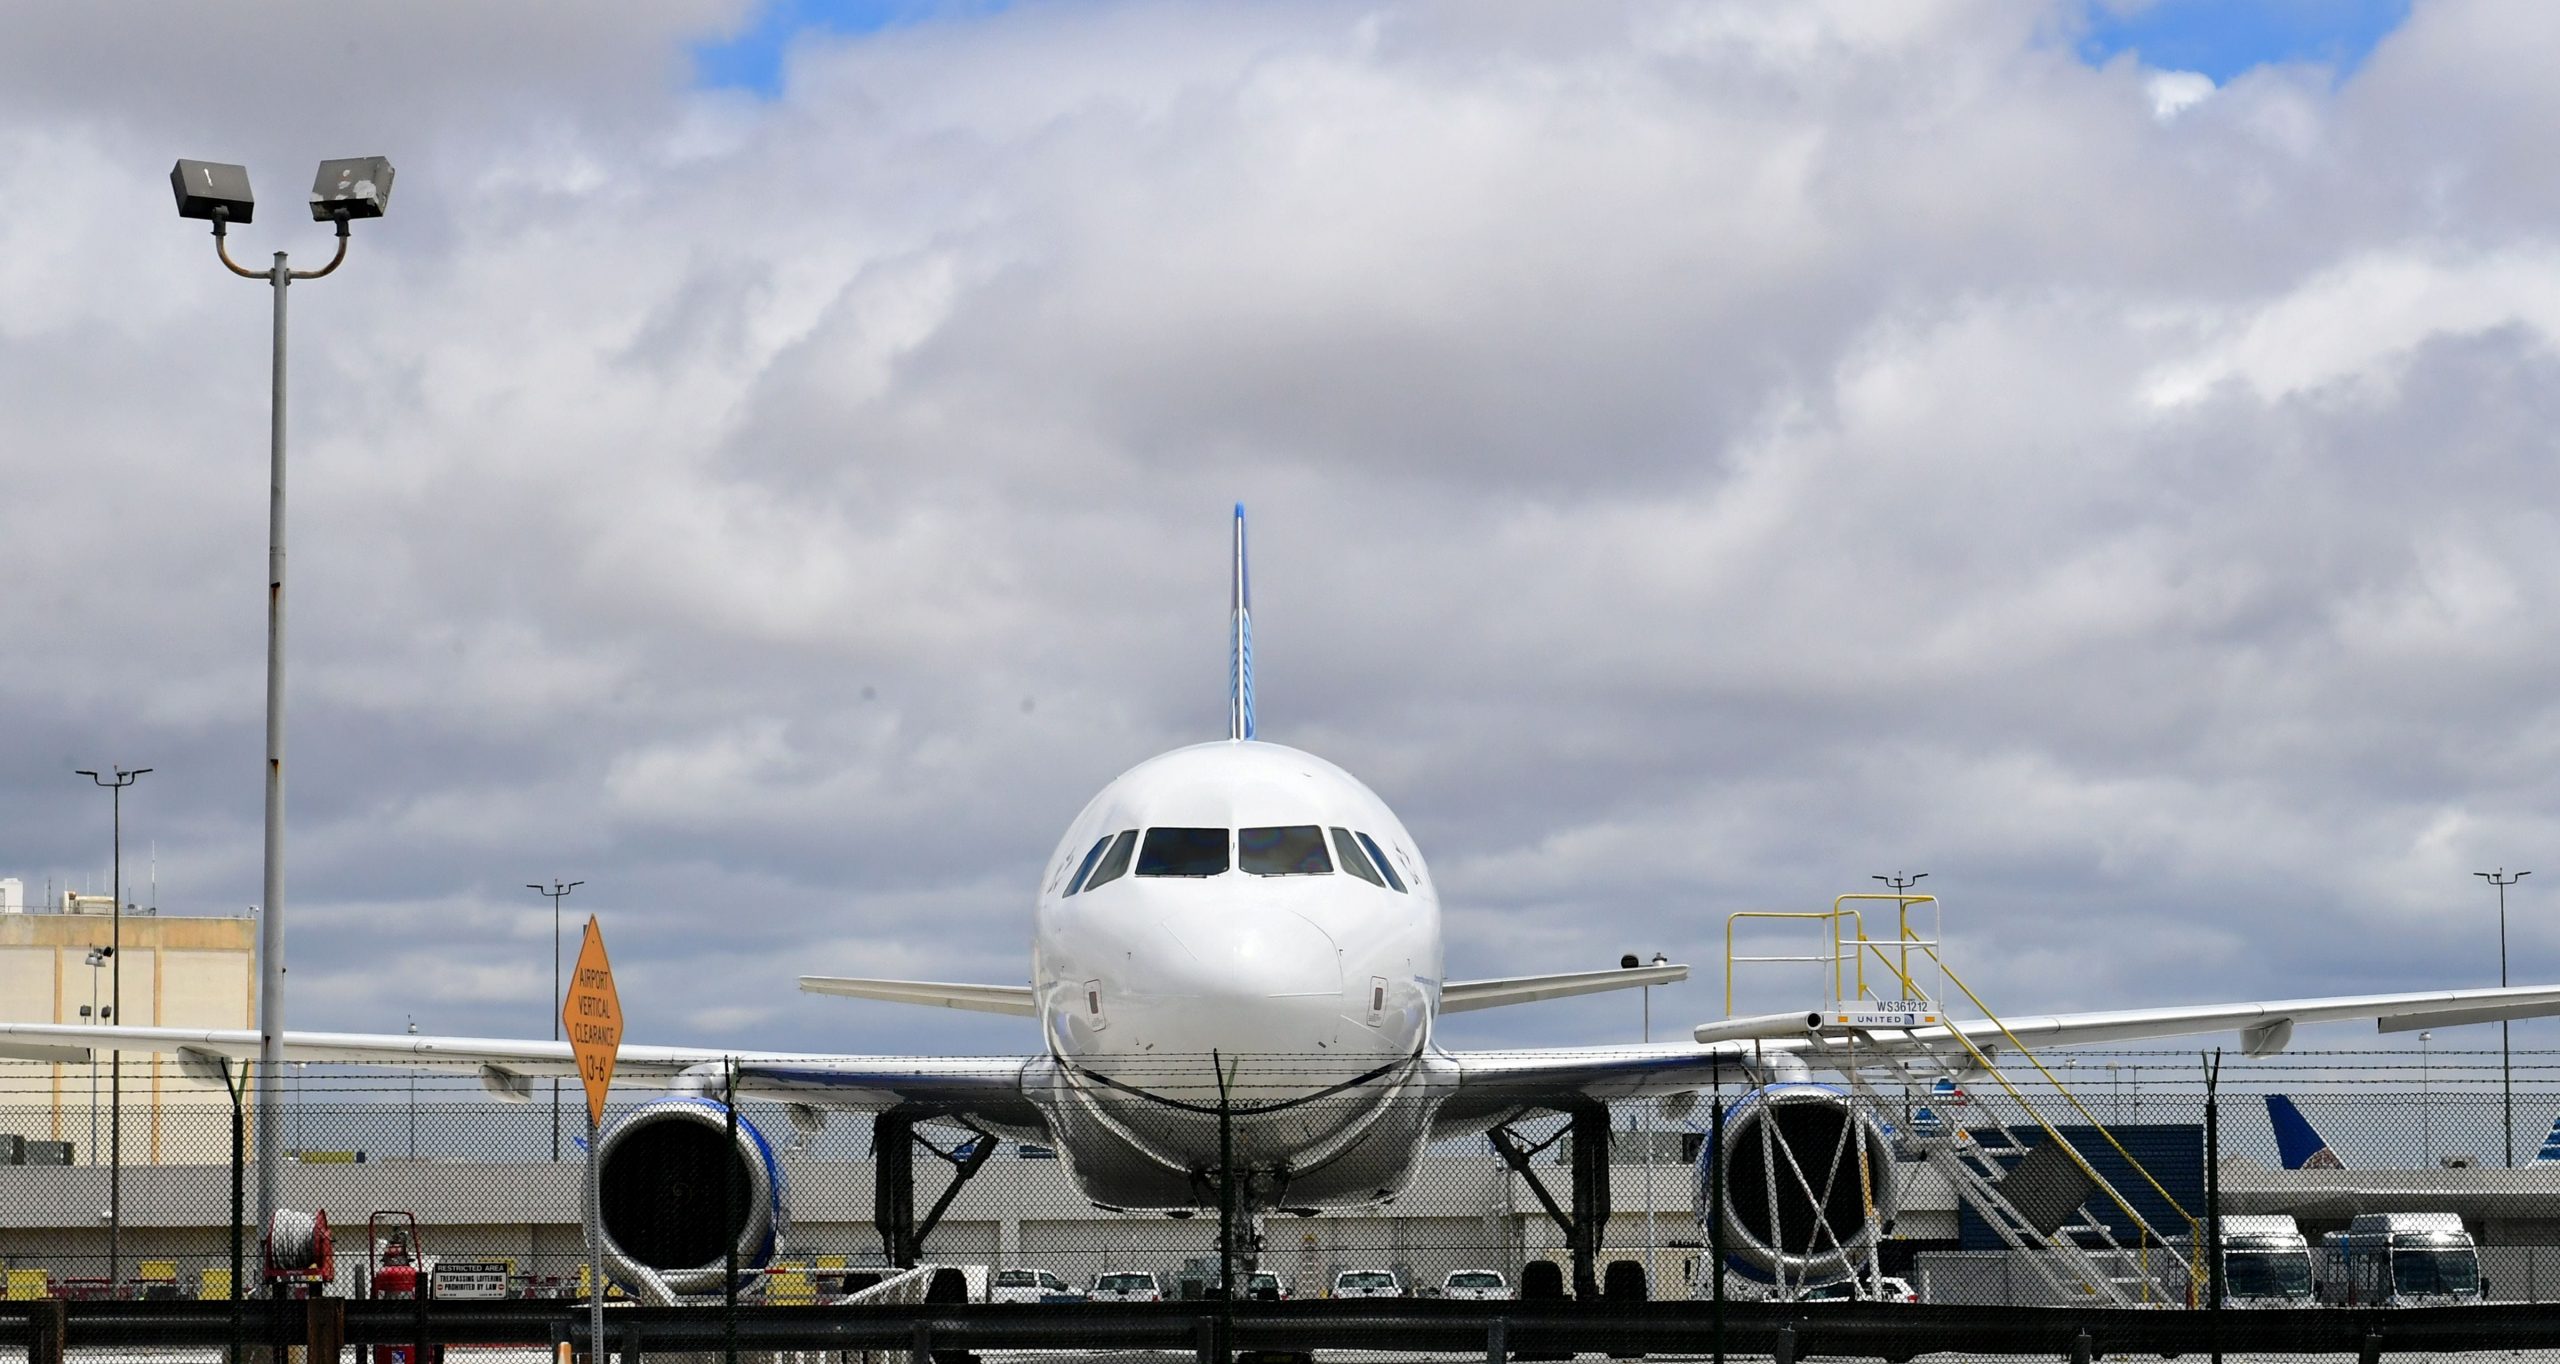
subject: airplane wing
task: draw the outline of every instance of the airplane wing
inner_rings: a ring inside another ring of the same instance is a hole
[[[1718,1085],[1751,1086],[1744,1064],[1754,1048],[1748,1043],[1666,1044],[1460,1052],[1451,1054],[1456,1064],[1456,1092],[1443,1102],[1434,1119],[1433,1136],[1446,1137],[1486,1129],[1519,1113],[1569,1100],[1615,1100],[1692,1093]]]
[[[1442,987],[1441,1013],[1463,1012],[1613,990],[1669,984],[1688,978],[1689,967],[1684,964],[1663,965],[1509,978],[1448,982]]]
[[[2528,986],[2223,1004],[1957,1021],[1937,1026],[1851,1035],[1835,1026],[1811,1030],[1809,1013],[1770,1015],[1746,1036],[1734,1036],[1732,1023],[1702,1025],[1712,1043],[1451,1053],[1456,1066],[1456,1094],[1441,1108],[1433,1134],[1445,1137],[1482,1129],[1521,1111],[1579,1099],[1618,1099],[1689,1093],[1723,1082],[1745,1084],[1743,1065],[1753,1054],[1791,1054],[1815,1069],[1888,1062],[1931,1049],[1963,1056],[1952,1044],[1955,1032],[1995,1057],[2023,1045],[2040,1048],[2124,1042],[2238,1030],[2245,1053],[2266,1056],[2286,1047],[2297,1024],[2372,1019],[2383,1033],[2478,1022],[2560,1015],[2560,986]]]
[[[737,1061],[740,1094],[819,1107],[871,1111],[904,1106],[1019,1127],[1039,1127],[1038,1113],[1024,1095],[1026,1060],[1018,1057],[940,1058],[869,1056],[624,1044],[617,1053],[616,1084],[668,1084],[708,1077],[713,1088],[722,1061]],[[423,1066],[477,1072],[485,1088],[502,1099],[528,1099],[533,1078],[577,1074],[567,1042],[391,1034],[287,1032],[282,1047],[288,1061]],[[94,1050],[173,1054],[192,1070],[217,1060],[255,1060],[261,1039],[255,1030],[0,1023],[0,1058],[57,1062],[86,1062]]]
[[[1029,1017],[1037,1016],[1037,1005],[1029,985],[1015,986],[816,976],[800,976],[799,987],[803,992]]]

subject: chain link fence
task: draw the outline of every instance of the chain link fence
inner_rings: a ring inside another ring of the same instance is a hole
[[[1958,1077],[1869,1069],[1857,1091],[1807,1087],[1808,1120],[1736,1078],[1718,1096],[1512,1112],[1498,1132],[1433,1137],[1354,1091],[1305,1104],[1309,1125],[1411,1132],[1409,1169],[1397,1169],[1392,1136],[1338,1154],[1389,1173],[1368,1201],[1291,1198],[1326,1175],[1258,1164],[1249,1131],[1236,1148],[1238,1216],[1222,1219],[1220,1170],[1155,1171],[1188,1191],[1177,1207],[1113,1208],[1038,1131],[983,1129],[925,1114],[906,1126],[749,1097],[736,1115],[773,1175],[766,1183],[730,1171],[716,1105],[634,1089],[614,1094],[604,1221],[632,1262],[707,1272],[656,1296],[619,1266],[607,1274],[615,1303],[720,1303],[733,1282],[743,1311],[921,1299],[931,1284],[902,1274],[910,1262],[959,1270],[936,1291],[977,1303],[1220,1302],[1229,1262],[1242,1298],[1290,1304],[1382,1293],[1403,1301],[1677,1303],[1759,1312],[1773,1296],[1802,1311],[1906,1303],[1990,1325],[2023,1308],[2181,1310],[2211,1301],[2210,1216],[2295,1219],[2309,1278],[2325,1282],[2332,1241],[2375,1213],[2450,1217],[2473,1247],[2479,1301],[2517,1305],[2559,1341],[2560,1260],[2560,1159],[2540,1159],[2560,1111],[2560,1054],[2426,1048],[2227,1060],[2208,1122],[2208,1058],[2193,1052],[2085,1052]],[[574,1083],[511,1103],[445,1072],[309,1065],[285,1080],[276,1204],[328,1219],[326,1264],[312,1236],[270,1256],[255,1225],[241,1230],[239,1295],[405,1299],[422,1279],[446,1301],[562,1305],[586,1298],[585,1111]],[[0,1268],[9,1302],[229,1304],[234,1294],[233,1151],[254,1209],[257,1154],[236,1139],[231,1095],[164,1059],[129,1053],[122,1063],[0,1063]],[[715,1115],[704,1141],[641,1142],[671,1102]],[[1149,1100],[1121,1094],[1094,1103],[1095,1121],[1145,1133]],[[881,1141],[911,1142],[905,1193],[884,1176]],[[1969,1196],[1969,1167],[2003,1204]]]

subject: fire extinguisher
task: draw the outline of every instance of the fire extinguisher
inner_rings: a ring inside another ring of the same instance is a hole
[[[377,1213],[374,1222],[406,1220],[405,1228],[395,1224],[386,1236],[368,1235],[369,1242],[380,1247],[380,1257],[373,1267],[368,1284],[369,1295],[377,1299],[416,1299],[426,1290],[418,1247],[416,1225],[413,1215]],[[424,1360],[415,1359],[418,1348],[414,1342],[380,1343],[374,1346],[372,1364],[442,1364],[443,1346],[428,1345]]]

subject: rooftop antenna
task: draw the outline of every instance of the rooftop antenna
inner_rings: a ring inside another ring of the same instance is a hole
[[[1245,508],[1240,501],[1234,507],[1232,559],[1230,695],[1230,740],[1253,740],[1256,736]]]

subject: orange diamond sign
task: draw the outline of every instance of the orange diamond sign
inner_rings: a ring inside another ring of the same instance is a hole
[[[590,915],[562,1010],[562,1021],[587,1098],[591,1123],[600,1126],[621,1040],[624,1018],[597,920]]]

